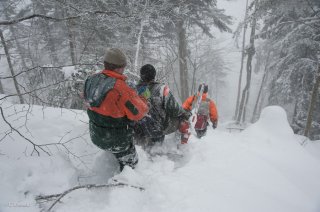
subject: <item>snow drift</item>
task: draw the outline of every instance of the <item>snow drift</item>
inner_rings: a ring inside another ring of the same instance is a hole
[[[77,190],[66,196],[54,207],[54,211],[176,211],[207,211],[282,212],[315,212],[320,210],[320,161],[299,144],[299,136],[294,134],[288,123],[285,112],[281,107],[273,106],[264,109],[259,120],[241,133],[228,133],[222,125],[216,130],[209,129],[206,136],[200,140],[192,136],[188,145],[178,147],[173,135],[168,137],[163,145],[153,147],[151,156],[138,147],[139,163],[135,170],[126,167],[122,173],[117,174],[117,164],[112,155],[99,150],[91,143],[88,132],[87,115],[82,111],[38,107],[40,106],[12,105],[4,102],[1,106],[4,110],[7,120],[25,136],[38,144],[57,143],[61,144],[45,147],[51,157],[40,151],[40,156],[30,156],[33,147],[16,133],[11,131],[4,121],[0,119],[0,136],[5,138],[0,142],[0,211],[41,211],[40,207],[46,208],[48,204],[38,205],[33,198],[40,194],[53,194],[62,192],[74,186],[90,183],[101,184],[110,182],[111,178],[132,185],[144,187],[144,191],[130,187],[118,187],[105,189]]]

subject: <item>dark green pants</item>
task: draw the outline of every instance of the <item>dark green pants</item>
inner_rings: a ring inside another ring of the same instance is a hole
[[[130,167],[134,168],[138,161],[138,157],[133,141],[133,132],[132,128],[128,126],[124,127],[114,127],[116,128],[108,127],[101,127],[90,121],[89,126],[91,139],[94,144],[103,150],[107,150],[113,153],[118,160],[120,165],[120,170],[126,165],[130,166]]]

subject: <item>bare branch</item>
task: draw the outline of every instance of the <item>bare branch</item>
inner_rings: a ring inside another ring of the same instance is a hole
[[[123,187],[129,187],[137,189],[144,192],[145,188],[137,186],[131,185],[124,183],[119,182],[115,184],[100,184],[102,185],[91,184],[83,185],[74,187],[67,190],[62,193],[59,194],[47,195],[42,196],[42,195],[37,196],[36,199],[37,202],[44,201],[51,201],[54,199],[55,199],[53,203],[49,208],[47,211],[51,211],[51,210],[63,197],[72,192],[79,189],[87,189],[104,188]]]
[[[21,93],[21,95],[24,95],[29,94],[33,92],[47,88],[52,86],[57,85],[64,82],[71,81],[69,80],[64,80],[51,84],[49,84],[49,85],[38,88],[31,91],[25,92],[26,93]],[[7,95],[1,98],[0,97],[0,101],[9,97],[17,96],[19,94],[9,94],[11,95]]]
[[[44,149],[44,148],[39,145],[36,144],[22,134],[7,121],[3,112],[3,110],[1,106],[0,109],[1,115],[6,124],[10,127],[10,129],[14,131],[20,135],[20,136],[33,145],[33,150],[31,154],[32,156],[33,152],[36,152],[40,157],[40,153],[39,150],[41,150],[45,153],[50,156],[49,152]]]

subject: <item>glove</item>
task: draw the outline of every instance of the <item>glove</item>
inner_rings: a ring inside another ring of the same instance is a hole
[[[217,125],[217,121],[212,121],[212,125],[213,129],[216,129]]]
[[[189,120],[189,119],[192,115],[193,114],[189,111],[184,111],[186,112],[182,113],[181,118],[181,120]]]

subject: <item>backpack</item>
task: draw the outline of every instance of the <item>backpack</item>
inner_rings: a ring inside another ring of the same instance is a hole
[[[163,101],[163,97],[161,91],[161,86],[156,86],[159,84],[156,84],[152,85],[151,90],[148,87],[148,85],[143,85],[139,87],[138,86],[138,90],[141,90],[149,92],[151,94],[148,100],[149,111],[146,116],[145,116],[135,124],[135,132],[140,135],[143,136],[150,137],[154,137],[152,138],[163,136],[163,127],[164,117]]]
[[[209,116],[209,101],[207,98],[205,101],[201,101],[198,109],[197,116],[197,120],[195,124],[195,130],[202,130],[206,129],[206,128],[208,124]]]
[[[107,75],[100,73],[88,77],[85,82],[84,89],[84,98],[87,103],[92,107],[99,107],[103,101],[106,96],[107,92],[113,89],[116,82],[115,78],[108,77]]]

